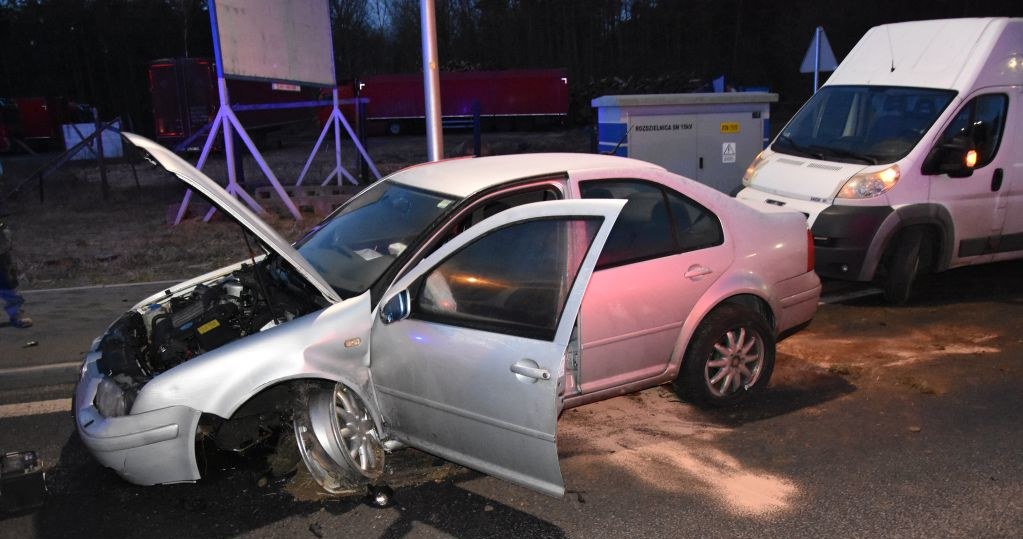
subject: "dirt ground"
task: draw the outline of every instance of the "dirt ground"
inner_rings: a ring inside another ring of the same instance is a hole
[[[15,234],[15,257],[21,271],[21,288],[30,289],[142,281],[184,279],[249,256],[240,232],[235,224],[215,218],[207,223],[198,218],[203,212],[201,203],[190,206],[190,214],[199,214],[177,226],[168,226],[167,216],[182,199],[185,191],[179,181],[136,156],[108,165],[107,175],[111,190],[107,200],[103,200],[99,167],[94,163],[71,162],[43,181],[44,200],[40,202],[39,181],[23,181],[58,154],[0,154],[5,171],[0,194],[6,194],[22,185],[16,194],[5,201],[0,195],[0,214]],[[586,128],[560,131],[483,133],[483,154],[588,151],[590,140]],[[367,149],[382,175],[426,160],[425,139],[420,136],[370,138]],[[315,134],[285,141],[282,146],[263,150],[265,158],[280,181],[289,186],[296,182],[315,142]],[[286,238],[294,240],[324,215],[307,215],[298,223],[288,214],[269,213],[265,218]],[[334,155],[324,144],[313,161],[302,185],[318,185],[331,173]],[[471,135],[464,133],[445,134],[445,154],[450,157],[472,153]],[[251,190],[268,183],[248,154],[243,159],[247,188]],[[223,153],[212,155],[203,171],[226,185]],[[357,155],[350,141],[342,140],[342,161],[345,168],[358,177]],[[185,159],[195,164],[199,154],[186,154]],[[358,186],[348,186],[346,193],[358,191]]]

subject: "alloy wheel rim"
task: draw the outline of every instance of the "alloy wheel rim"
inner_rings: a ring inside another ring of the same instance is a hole
[[[366,477],[376,477],[383,471],[383,448],[375,423],[357,395],[344,386],[339,384],[333,392],[334,432],[339,446],[347,459]]]
[[[704,368],[705,383],[712,394],[717,397],[727,397],[745,389],[753,387],[761,375],[764,363],[764,348],[762,339],[758,333],[744,326],[727,331],[715,344],[711,355]]]

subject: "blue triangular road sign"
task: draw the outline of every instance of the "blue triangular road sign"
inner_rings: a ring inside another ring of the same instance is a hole
[[[815,72],[815,54],[817,34],[819,30],[820,41],[819,64],[819,71],[824,72],[834,71],[838,65],[823,28],[818,28],[813,39],[811,41],[800,68],[800,73],[811,73]]]

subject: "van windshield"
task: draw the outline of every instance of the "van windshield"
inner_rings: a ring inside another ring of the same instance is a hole
[[[772,150],[783,153],[833,161],[870,164],[886,164],[902,159],[913,148],[955,96],[955,91],[904,87],[864,86],[826,86],[816,93],[800,110],[785,127],[772,145]]]

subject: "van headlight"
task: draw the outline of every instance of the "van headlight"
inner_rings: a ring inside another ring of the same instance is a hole
[[[877,197],[891,189],[897,182],[901,175],[898,165],[892,165],[881,170],[868,172],[862,172],[853,176],[847,181],[838,194],[838,198],[860,199]]]
[[[756,156],[749,166],[746,169],[742,179],[742,185],[747,188],[750,185],[752,178],[755,174],[766,162],[765,151],[760,151]]]

